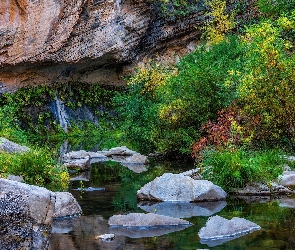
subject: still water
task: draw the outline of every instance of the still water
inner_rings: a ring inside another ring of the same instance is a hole
[[[255,199],[238,199],[234,197],[229,197],[226,202],[212,203],[194,203],[173,205],[169,208],[160,203],[156,204],[143,203],[136,200],[136,191],[145,184],[166,172],[179,173],[193,168],[192,164],[176,162],[152,162],[144,172],[135,172],[115,162],[93,163],[90,171],[74,177],[69,190],[78,201],[83,211],[83,216],[76,218],[54,222],[53,231],[50,243],[50,250],[73,250],[77,249],[84,250],[104,249],[108,250],[131,249],[140,249],[144,250],[161,249],[193,250],[200,249],[234,249],[238,250],[247,249],[255,250],[272,249],[295,249],[295,198],[289,197],[265,197],[259,201]],[[132,212],[154,212],[171,216],[175,215],[190,221],[193,225],[187,228],[166,229],[155,232],[140,232],[135,234],[126,232],[114,232],[107,226],[108,219],[115,214],[126,214]],[[214,214],[229,219],[233,217],[241,217],[249,220],[261,226],[261,230],[252,233],[216,246],[201,243],[197,233],[204,226],[209,216]],[[108,242],[103,242],[95,237],[110,232],[115,233],[115,240]]]

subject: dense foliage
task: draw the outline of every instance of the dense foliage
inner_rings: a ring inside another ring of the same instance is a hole
[[[116,101],[120,104],[124,123],[122,127],[128,139],[134,140],[141,151],[159,151],[169,153],[188,153],[192,148],[194,157],[200,165],[212,165],[212,175],[203,174],[223,186],[242,186],[251,181],[260,180],[267,182],[276,177],[282,170],[282,152],[272,149],[279,147],[285,150],[292,150],[295,146],[295,78],[294,49],[295,15],[293,3],[289,1],[276,1],[270,8],[269,1],[258,0],[253,8],[261,15],[249,26],[239,30],[239,36],[229,34],[235,26],[235,17],[229,16],[224,0],[208,1],[210,19],[204,27],[204,36],[209,40],[206,44],[198,46],[194,52],[186,56],[168,69],[162,65],[155,64],[140,68],[129,80],[129,89]]]

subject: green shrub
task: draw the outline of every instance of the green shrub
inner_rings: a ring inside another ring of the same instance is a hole
[[[266,184],[278,177],[283,171],[283,165],[286,161],[283,156],[283,152],[279,150],[251,151],[245,151],[241,149],[230,151],[232,150],[224,150],[220,151],[214,150],[208,150],[204,152],[204,159],[201,164],[201,165],[204,170],[202,177],[209,180],[222,187],[226,190],[230,190],[232,188],[244,187],[247,183],[256,182],[262,182]]]
[[[192,144],[199,136],[199,130],[203,123],[216,118],[218,110],[228,106],[236,96],[235,87],[227,85],[228,71],[233,70],[238,71],[243,56],[243,52],[236,37],[231,37],[211,47],[201,46],[194,52],[181,59],[179,63],[173,68],[168,68],[158,64],[153,64],[139,69],[136,74],[131,77],[128,84],[128,90],[120,97],[116,99],[119,107],[118,113],[122,115],[123,124],[122,127],[127,137],[137,144],[140,150],[150,152],[155,150],[168,153],[175,152],[188,154]]]
[[[64,190],[68,187],[69,179],[69,175],[66,169],[57,163],[55,156],[51,155],[47,150],[43,149],[33,150],[33,149],[25,153],[21,153],[9,154],[4,152],[0,152],[0,172],[3,177],[9,174],[17,175],[21,175],[26,183],[39,186],[43,186],[48,188],[52,190]]]

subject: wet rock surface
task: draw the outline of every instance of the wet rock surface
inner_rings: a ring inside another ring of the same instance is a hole
[[[209,245],[211,247],[222,244],[226,242],[241,236],[252,232],[261,229],[260,226],[252,222],[242,218],[234,217],[230,220],[224,218],[219,216],[210,217],[206,223],[205,227],[201,228],[198,234],[201,240],[201,243]]]
[[[184,202],[199,201],[212,201],[223,200],[226,198],[226,194],[224,190],[218,186],[214,185],[212,182],[205,180],[195,180],[188,176],[181,174],[176,174],[166,173],[161,176],[148,183],[139,190],[137,191],[137,195],[138,199],[144,200],[165,201],[180,201]]]
[[[215,201],[213,202],[200,202],[196,203],[180,202],[160,202],[156,203],[144,202],[139,202],[137,207],[139,207],[147,212],[151,213],[155,213],[176,218],[189,218],[195,216],[210,216],[220,211],[228,204],[224,201]]]

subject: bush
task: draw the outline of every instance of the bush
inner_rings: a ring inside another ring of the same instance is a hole
[[[244,187],[247,183],[256,182],[262,182],[266,184],[278,177],[283,171],[283,165],[286,161],[282,155],[284,153],[278,150],[254,151],[244,151],[241,147],[240,149],[231,151],[227,150],[217,151],[219,150],[209,150],[204,153],[204,159],[201,164],[204,171],[202,177],[209,180],[227,190],[234,188]]]
[[[9,154],[4,152],[0,152],[0,170],[1,176],[5,176],[9,174],[17,175],[21,175],[26,183],[39,186],[43,186],[53,190],[64,190],[68,187],[69,181],[69,175],[66,169],[59,165],[55,159],[47,150],[43,149],[36,150],[31,150],[26,153],[21,153]]]
[[[155,150],[167,153],[175,152],[180,153],[189,154],[191,145],[199,136],[199,130],[203,123],[216,118],[218,110],[228,106],[236,96],[235,88],[226,84],[228,76],[228,71],[234,69],[238,70],[243,52],[236,37],[231,37],[218,44],[213,46],[209,49],[205,46],[199,47],[196,51],[181,59],[179,63],[173,68],[168,68],[155,63],[139,69],[135,75],[129,80],[127,92],[117,99],[119,108],[118,113],[122,113],[123,127],[126,136],[136,143],[140,151],[150,152]]]

